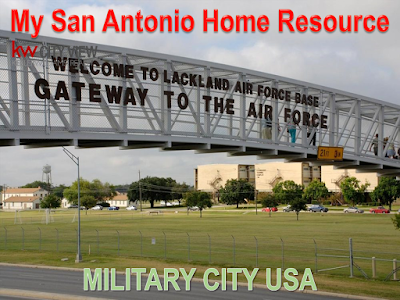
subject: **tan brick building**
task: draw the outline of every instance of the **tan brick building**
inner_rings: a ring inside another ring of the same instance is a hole
[[[281,181],[292,180],[297,184],[301,184],[307,186],[314,179],[321,180],[321,168],[317,166],[311,166],[307,163],[295,163],[273,162],[269,162],[271,163],[257,164],[255,165],[256,179],[256,187],[258,191],[263,192],[271,192],[273,188],[277,183]]]
[[[339,184],[345,177],[356,177],[362,184],[369,181],[370,185],[367,191],[372,192],[378,183],[378,177],[376,173],[357,173],[352,169],[334,169],[333,166],[312,166],[307,163],[300,163],[269,162],[260,164],[252,165],[222,164],[205,165],[199,166],[195,170],[195,189],[214,193],[219,189],[224,186],[227,180],[241,178],[247,180],[253,184],[259,192],[271,192],[274,186],[280,181],[291,180],[298,184],[302,184],[306,187],[312,180],[316,179],[324,182],[330,192],[340,192]]]
[[[211,165],[205,165],[199,166],[195,170],[195,189],[204,191],[209,192],[213,192],[226,185],[227,180],[234,179],[243,179],[249,182],[254,185],[255,183],[255,165],[224,164],[213,164]]]
[[[341,181],[347,177],[355,177],[360,180],[360,184],[364,184],[369,181],[370,185],[367,190],[367,192],[372,192],[378,184],[379,176],[378,178],[377,173],[358,173],[353,169],[334,169],[333,166],[322,166],[322,175],[321,179],[325,184],[329,191],[334,192],[340,192],[340,185]]]

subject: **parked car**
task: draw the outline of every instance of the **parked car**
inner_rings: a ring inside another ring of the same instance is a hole
[[[283,208],[283,212],[289,212],[294,211],[292,207],[290,206],[292,205],[287,205],[287,206]]]
[[[103,208],[103,206],[99,205],[97,205],[91,208],[93,210],[102,210]]]
[[[125,209],[130,210],[137,210],[136,206],[132,205],[129,206]]]
[[[193,211],[198,211],[199,209],[199,207],[195,206],[191,206],[193,207],[188,207],[188,210]]]
[[[370,209],[370,213],[376,214],[374,213],[380,213],[385,214],[390,213],[390,210],[387,209],[382,206],[380,206],[376,208],[372,208]]]
[[[268,212],[272,211],[273,212],[277,212],[278,210],[278,208],[274,207],[271,208],[267,207],[265,208],[264,209],[263,207],[262,212]]]
[[[364,211],[365,210],[359,209],[356,207],[348,207],[346,208],[345,208],[343,212],[346,213],[364,213]]]
[[[71,205],[67,207],[69,208],[67,209],[77,209],[78,207],[78,205]]]
[[[311,212],[328,212],[329,209],[321,205],[310,205],[312,206],[308,207],[308,211]]]
[[[111,206],[107,209],[110,210],[119,210],[119,207],[117,206]]]

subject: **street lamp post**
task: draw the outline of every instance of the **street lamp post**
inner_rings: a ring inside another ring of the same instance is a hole
[[[80,176],[79,161],[79,157],[77,157],[74,155],[64,147],[62,147],[64,152],[65,153],[66,153],[71,160],[77,165],[78,171],[78,227],[77,236],[78,234],[77,240],[78,238],[77,245],[77,255],[75,260],[75,264],[76,263],[82,262],[82,258],[80,246],[80,235],[81,231],[80,224],[80,206],[81,208],[80,201]]]

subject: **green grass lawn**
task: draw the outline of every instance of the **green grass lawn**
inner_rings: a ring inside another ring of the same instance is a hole
[[[295,213],[273,213],[271,217],[266,213],[259,212],[256,216],[255,211],[244,209],[236,209],[232,205],[227,212],[219,209],[205,210],[201,219],[198,212],[192,212],[188,215],[180,208],[155,209],[165,211],[158,215],[150,215],[146,209],[143,213],[136,211],[93,211],[81,211],[82,256],[86,262],[96,259],[100,267],[133,267],[143,263],[147,268],[169,266],[194,265],[200,268],[237,266],[251,269],[257,267],[262,268],[293,267],[302,272],[303,268],[324,269],[343,266],[349,264],[349,238],[353,239],[355,262],[372,278],[371,257],[389,260],[400,259],[400,232],[395,230],[389,215],[322,213],[313,213],[301,212],[297,222]],[[51,215],[54,222],[44,225],[44,212],[22,212],[18,215],[13,212],[0,212],[0,261],[5,262],[33,263],[71,266],[76,248],[76,238],[77,218],[73,210],[57,211]],[[344,268],[316,273],[316,281],[319,289],[340,292],[379,296],[391,299],[398,299],[399,283],[382,281],[392,269],[393,261],[377,261],[377,278],[366,280],[358,270],[354,269],[355,279],[349,279],[349,268]],[[71,255],[70,262],[61,262],[60,258]],[[262,281],[262,275],[257,279]],[[91,267],[98,267],[92,263]]]

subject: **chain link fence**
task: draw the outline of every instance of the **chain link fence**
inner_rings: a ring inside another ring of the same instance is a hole
[[[84,225],[81,231],[81,249],[83,257],[87,257],[99,255],[103,256],[140,258],[141,257],[180,262],[186,262],[227,267],[233,266],[251,268],[295,268],[300,271],[306,268],[312,268],[314,273],[320,273],[354,277],[372,278],[382,280],[397,279],[399,253],[369,250],[361,239],[356,241],[344,239],[336,242],[339,247],[333,247],[334,243],[328,239],[319,241],[308,237],[290,238],[271,236],[263,234],[251,236],[244,233],[237,233],[233,234],[216,232],[188,232],[181,230],[158,230],[142,228],[121,228],[105,225],[106,226],[88,228]],[[0,233],[0,249],[6,250],[47,251],[55,253],[76,253],[77,247],[77,234],[76,223],[69,226],[63,226],[59,223],[47,225],[35,224],[33,218],[30,224],[17,224],[9,226],[2,226]]]

